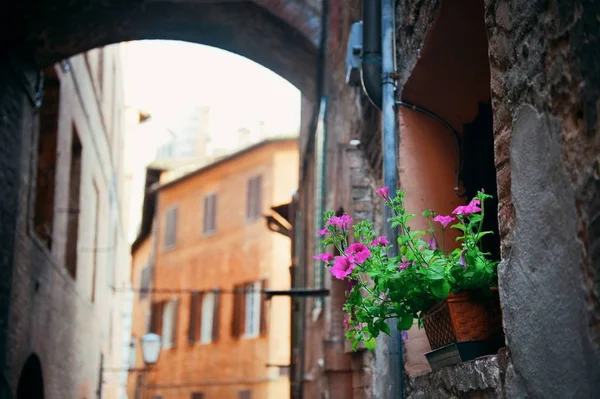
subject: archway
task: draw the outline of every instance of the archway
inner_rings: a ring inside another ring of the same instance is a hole
[[[44,399],[44,386],[42,368],[41,363],[37,355],[34,354],[30,355],[22,369],[17,389],[17,399]]]

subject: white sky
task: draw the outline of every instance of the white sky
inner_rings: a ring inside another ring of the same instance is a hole
[[[270,70],[248,59],[220,49],[186,42],[151,40],[125,43],[123,52],[126,104],[150,112],[155,120],[159,120],[168,125],[176,120],[178,114],[193,106],[204,105],[211,105],[211,128],[225,133],[235,133],[238,127],[264,120],[269,127],[284,133],[295,133],[299,130],[300,110],[300,92],[291,84]]]

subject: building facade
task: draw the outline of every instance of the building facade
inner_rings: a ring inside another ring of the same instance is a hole
[[[14,305],[8,321],[12,332],[7,339],[10,363],[6,377],[18,382],[17,397],[35,397],[36,378],[42,378],[45,397],[92,398],[100,393],[107,398],[121,398],[124,391],[124,373],[103,373],[103,369],[122,367],[125,308],[121,289],[127,286],[129,277],[127,245],[122,215],[126,208],[126,199],[123,194],[123,90],[119,46],[111,46],[72,57],[43,71],[44,96],[39,104],[38,116],[31,128],[33,145],[36,149],[22,174],[29,184],[21,186],[18,224],[11,301]]]
[[[265,224],[264,215],[273,213],[269,207],[287,203],[297,183],[298,157],[296,138],[267,140],[230,155],[218,161],[182,175],[174,171],[154,172],[149,168],[141,234],[133,245],[132,279],[135,290],[132,336],[134,340],[149,332],[161,334],[163,345],[158,363],[145,375],[133,371],[129,378],[129,397],[200,398],[285,398],[289,391],[288,367],[289,363],[290,305],[288,298],[278,296],[266,302],[262,289],[290,289],[290,238],[271,232]],[[138,352],[136,368],[143,367],[142,357]]]

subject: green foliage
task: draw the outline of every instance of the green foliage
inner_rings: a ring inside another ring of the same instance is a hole
[[[334,216],[334,212],[325,212],[326,233],[321,241],[324,247],[335,246],[343,257],[347,257],[353,266],[345,277],[354,283],[347,296],[343,309],[348,314],[346,338],[352,341],[354,351],[362,341],[367,349],[374,349],[375,339],[382,333],[390,335],[389,319],[397,319],[396,328],[402,331],[410,329],[416,320],[421,327],[423,313],[442,300],[446,299],[451,292],[482,289],[496,285],[496,272],[497,262],[491,260],[489,254],[482,252],[480,239],[491,232],[481,230],[484,214],[484,201],[492,197],[480,191],[468,206],[458,208],[452,217],[455,222],[451,227],[463,233],[457,240],[459,247],[449,252],[437,246],[439,236],[442,242],[446,229],[437,218],[451,219],[451,217],[437,217],[434,211],[426,210],[421,213],[428,221],[429,227],[426,231],[412,230],[408,224],[415,215],[407,212],[404,205],[405,191],[399,191],[385,204],[392,209],[392,215],[388,222],[398,230],[398,256],[391,256],[391,244],[382,237],[378,238],[371,222],[363,221],[354,225],[353,229],[336,227],[335,223],[328,223]],[[348,251],[350,237],[357,243],[364,244],[369,256],[363,262]],[[337,268],[332,261],[325,263],[333,269]]]

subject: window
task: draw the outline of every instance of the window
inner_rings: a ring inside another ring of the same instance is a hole
[[[164,308],[163,314],[162,329],[163,349],[168,349],[174,347],[176,342],[177,328],[178,300],[179,299],[174,299],[165,303]]]
[[[96,278],[97,271],[98,251],[99,221],[100,207],[100,203],[99,199],[100,197],[99,190],[95,182],[93,184],[93,204],[91,204],[92,208],[94,211],[94,227],[92,232],[93,234],[93,240],[92,238],[93,246],[92,281],[91,297],[91,301],[94,302],[95,300]]]
[[[158,302],[152,304],[150,318],[150,323],[149,332],[157,334],[162,336],[163,324],[163,313],[165,305],[165,302]]]
[[[56,160],[59,102],[60,83],[53,66],[44,70],[44,100],[39,111],[39,128],[37,160],[37,170],[35,200],[34,231],[38,237],[44,241],[47,248],[51,250],[52,242],[54,207],[54,198],[56,167]]]
[[[140,282],[140,297],[139,295],[140,300],[144,299],[148,296],[150,287],[151,270],[149,266],[145,266],[141,271]]]
[[[251,338],[266,334],[267,330],[267,319],[266,302],[261,292],[263,288],[266,288],[266,280],[262,280],[264,281],[245,284],[234,285],[234,296],[232,324],[231,332],[233,337],[238,338],[242,337]]]
[[[172,207],[166,210],[166,216],[165,230],[164,243],[164,249],[171,249],[175,247],[176,243],[177,224],[178,212],[178,207]]]
[[[76,278],[78,254],[78,236],[79,230],[81,174],[82,162],[82,148],[78,133],[73,125],[71,152],[71,158],[69,176],[68,214],[66,255],[66,263],[67,269],[72,278]]]
[[[220,311],[220,290],[217,289],[210,292],[203,293],[198,291],[193,292],[190,297],[190,320],[188,332],[188,337],[189,343],[194,343],[199,341],[204,344],[207,344],[218,340],[219,333]]]
[[[208,194],[204,199],[204,209],[203,232],[204,235],[210,235],[216,231],[216,214],[217,210],[216,205],[217,197],[216,193]]]
[[[245,337],[252,338],[258,336],[259,332],[260,315],[261,305],[260,301],[261,297],[260,290],[260,283],[257,282],[246,285],[245,302]]]
[[[200,392],[195,392],[191,394],[191,399],[204,399],[204,394]]]
[[[251,390],[242,390],[240,391],[239,392],[239,399],[250,399],[252,398],[252,394]]]
[[[258,175],[253,177],[248,180],[247,197],[246,199],[247,203],[247,219],[251,221],[260,218],[262,211],[262,176]]]

